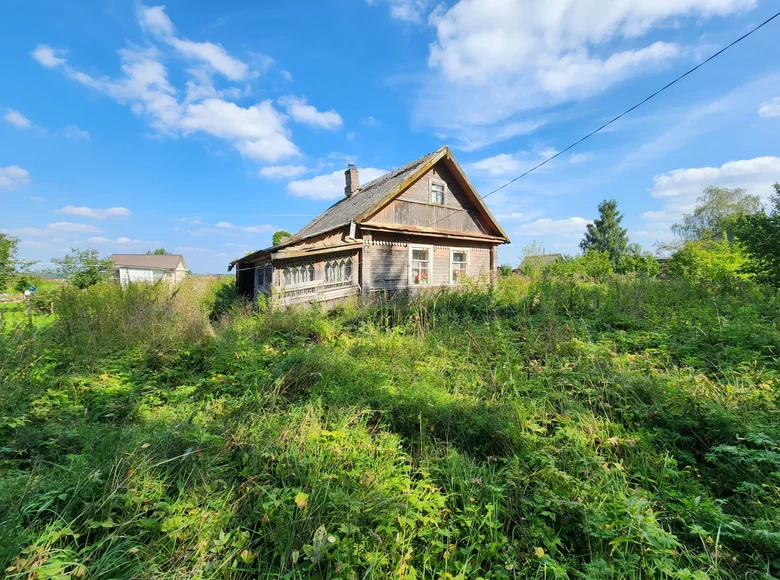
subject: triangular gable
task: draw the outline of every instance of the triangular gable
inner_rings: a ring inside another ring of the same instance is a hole
[[[482,218],[488,226],[498,233],[498,237],[503,238],[508,243],[510,239],[498,223],[450,151],[449,147],[444,147],[412,173],[408,177],[355,219],[358,224],[368,220],[379,211],[406,192],[412,185],[422,178],[440,161],[444,162],[448,170],[457,181]],[[435,222],[430,228],[435,229]]]

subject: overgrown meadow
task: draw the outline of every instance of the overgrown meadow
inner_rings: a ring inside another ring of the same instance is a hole
[[[746,283],[721,291],[685,282],[610,275],[598,282],[570,275],[502,278],[498,286],[429,295],[412,302],[388,300],[374,306],[263,312],[234,298],[230,284],[191,279],[173,293],[162,287],[98,285],[84,291],[64,286],[55,297],[55,315],[39,317],[36,328],[7,324],[0,338],[0,562],[7,578],[696,578],[772,578],[780,576],[780,424],[777,419],[780,366],[780,299],[778,292]]]

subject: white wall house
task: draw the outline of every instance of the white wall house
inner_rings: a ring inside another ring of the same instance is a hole
[[[183,256],[176,254],[166,254],[162,255],[150,254],[114,254],[109,258],[113,263],[116,272],[115,276],[123,286],[131,282],[137,282],[154,283],[160,281],[175,285],[182,281],[189,273]]]

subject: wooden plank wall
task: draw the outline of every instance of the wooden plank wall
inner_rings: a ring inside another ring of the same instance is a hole
[[[433,261],[430,279],[430,286],[450,285],[450,248],[471,248],[469,262],[469,276],[474,277],[489,276],[491,272],[491,244],[449,240],[416,236],[403,236],[403,243],[398,237],[388,233],[374,234],[374,241],[387,244],[394,243],[398,245],[371,245],[367,247],[370,254],[371,290],[388,289],[403,289],[408,287],[408,263],[409,249],[408,244],[417,245],[440,246],[433,248]]]
[[[413,184],[401,195],[371,217],[369,222],[411,225],[427,227],[431,226],[438,229],[474,233],[492,233],[457,181],[441,161]],[[430,180],[445,184],[444,205],[430,204]]]

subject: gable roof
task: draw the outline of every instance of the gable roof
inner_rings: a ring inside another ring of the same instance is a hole
[[[110,257],[111,262],[117,267],[147,268],[158,269],[172,270],[177,268],[180,262],[186,267],[183,256],[178,254],[112,254]]]
[[[313,220],[293,236],[284,242],[285,245],[347,225],[353,221],[360,222],[379,209],[439,161],[445,158],[451,165],[456,178],[460,178],[464,183],[464,189],[471,193],[475,205],[488,217],[489,221],[504,238],[508,238],[489,211],[450,152],[449,147],[445,146],[377,178],[363,186],[349,198],[344,197]]]
[[[452,172],[476,207],[505,241],[509,243],[509,238],[497,222],[453,156],[447,145],[383,175],[364,185],[350,197],[344,197],[331,206],[292,236],[280,244],[253,253],[238,259],[231,263],[230,268],[237,262],[284,248],[306,239],[349,225],[353,221],[359,223],[371,216],[418,179],[440,160],[445,160]],[[436,233],[435,227],[427,227],[427,231]]]

